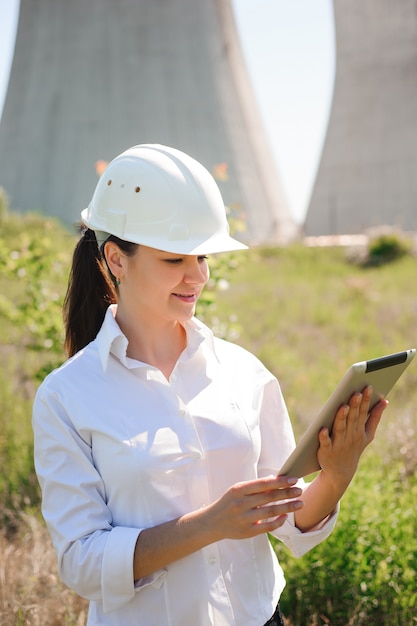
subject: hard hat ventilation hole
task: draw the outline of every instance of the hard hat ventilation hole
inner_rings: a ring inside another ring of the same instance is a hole
[[[125,184],[123,183],[119,186],[122,188],[126,187],[125,186]]]
[[[108,187],[109,186],[112,184],[112,180],[110,178],[107,183]]]
[[[135,189],[135,192],[138,193],[139,193],[141,189],[138,185]]]

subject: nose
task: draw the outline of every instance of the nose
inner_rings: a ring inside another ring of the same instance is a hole
[[[186,269],[183,279],[185,283],[190,284],[204,284],[208,281],[209,275],[209,271],[207,262],[205,259],[201,259],[201,257],[191,257],[187,260]]]

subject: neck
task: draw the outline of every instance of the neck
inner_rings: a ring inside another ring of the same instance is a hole
[[[184,328],[180,322],[176,321],[163,324],[149,324],[141,323],[140,319],[131,320],[123,315],[123,311],[117,310],[116,319],[122,331],[128,339],[128,343],[127,356],[158,368],[168,380],[180,355],[186,347],[186,333]]]

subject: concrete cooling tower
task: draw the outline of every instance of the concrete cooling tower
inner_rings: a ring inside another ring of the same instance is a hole
[[[286,240],[294,234],[295,225],[287,207],[245,68],[230,0],[21,0],[15,52],[0,130],[0,184],[5,188],[13,208],[24,211],[38,210],[71,223],[79,219],[80,212],[90,200],[97,179],[96,164],[111,159],[130,146],[140,143],[163,143],[183,150],[202,162],[217,178],[225,200],[246,222],[245,240],[252,242],[272,242]]]
[[[408,231],[417,231],[417,6],[415,0],[335,0],[334,5],[336,40],[336,72],[334,97],[325,144],[305,224],[306,235],[327,235],[361,233],[366,229],[383,225],[395,226]]]

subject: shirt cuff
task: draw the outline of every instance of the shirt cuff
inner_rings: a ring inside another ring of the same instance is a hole
[[[104,551],[102,565],[102,591],[103,609],[105,613],[115,610],[119,608],[131,600],[135,594],[133,575],[133,559],[135,547],[140,530],[131,528],[121,527],[114,527],[109,534]]]
[[[313,530],[304,533],[298,529],[295,525],[294,513],[290,513],[284,525],[273,534],[287,546],[295,557],[300,557],[315,547],[329,536],[332,532],[336,523],[340,508],[339,503],[333,513],[326,518]]]
[[[166,570],[160,570],[150,575],[134,581],[133,570],[134,553],[138,537],[142,529],[122,527],[115,527],[109,534],[104,551],[102,565],[102,590],[103,612],[107,613],[118,609],[132,600],[137,592],[150,585],[161,586],[167,574]]]

